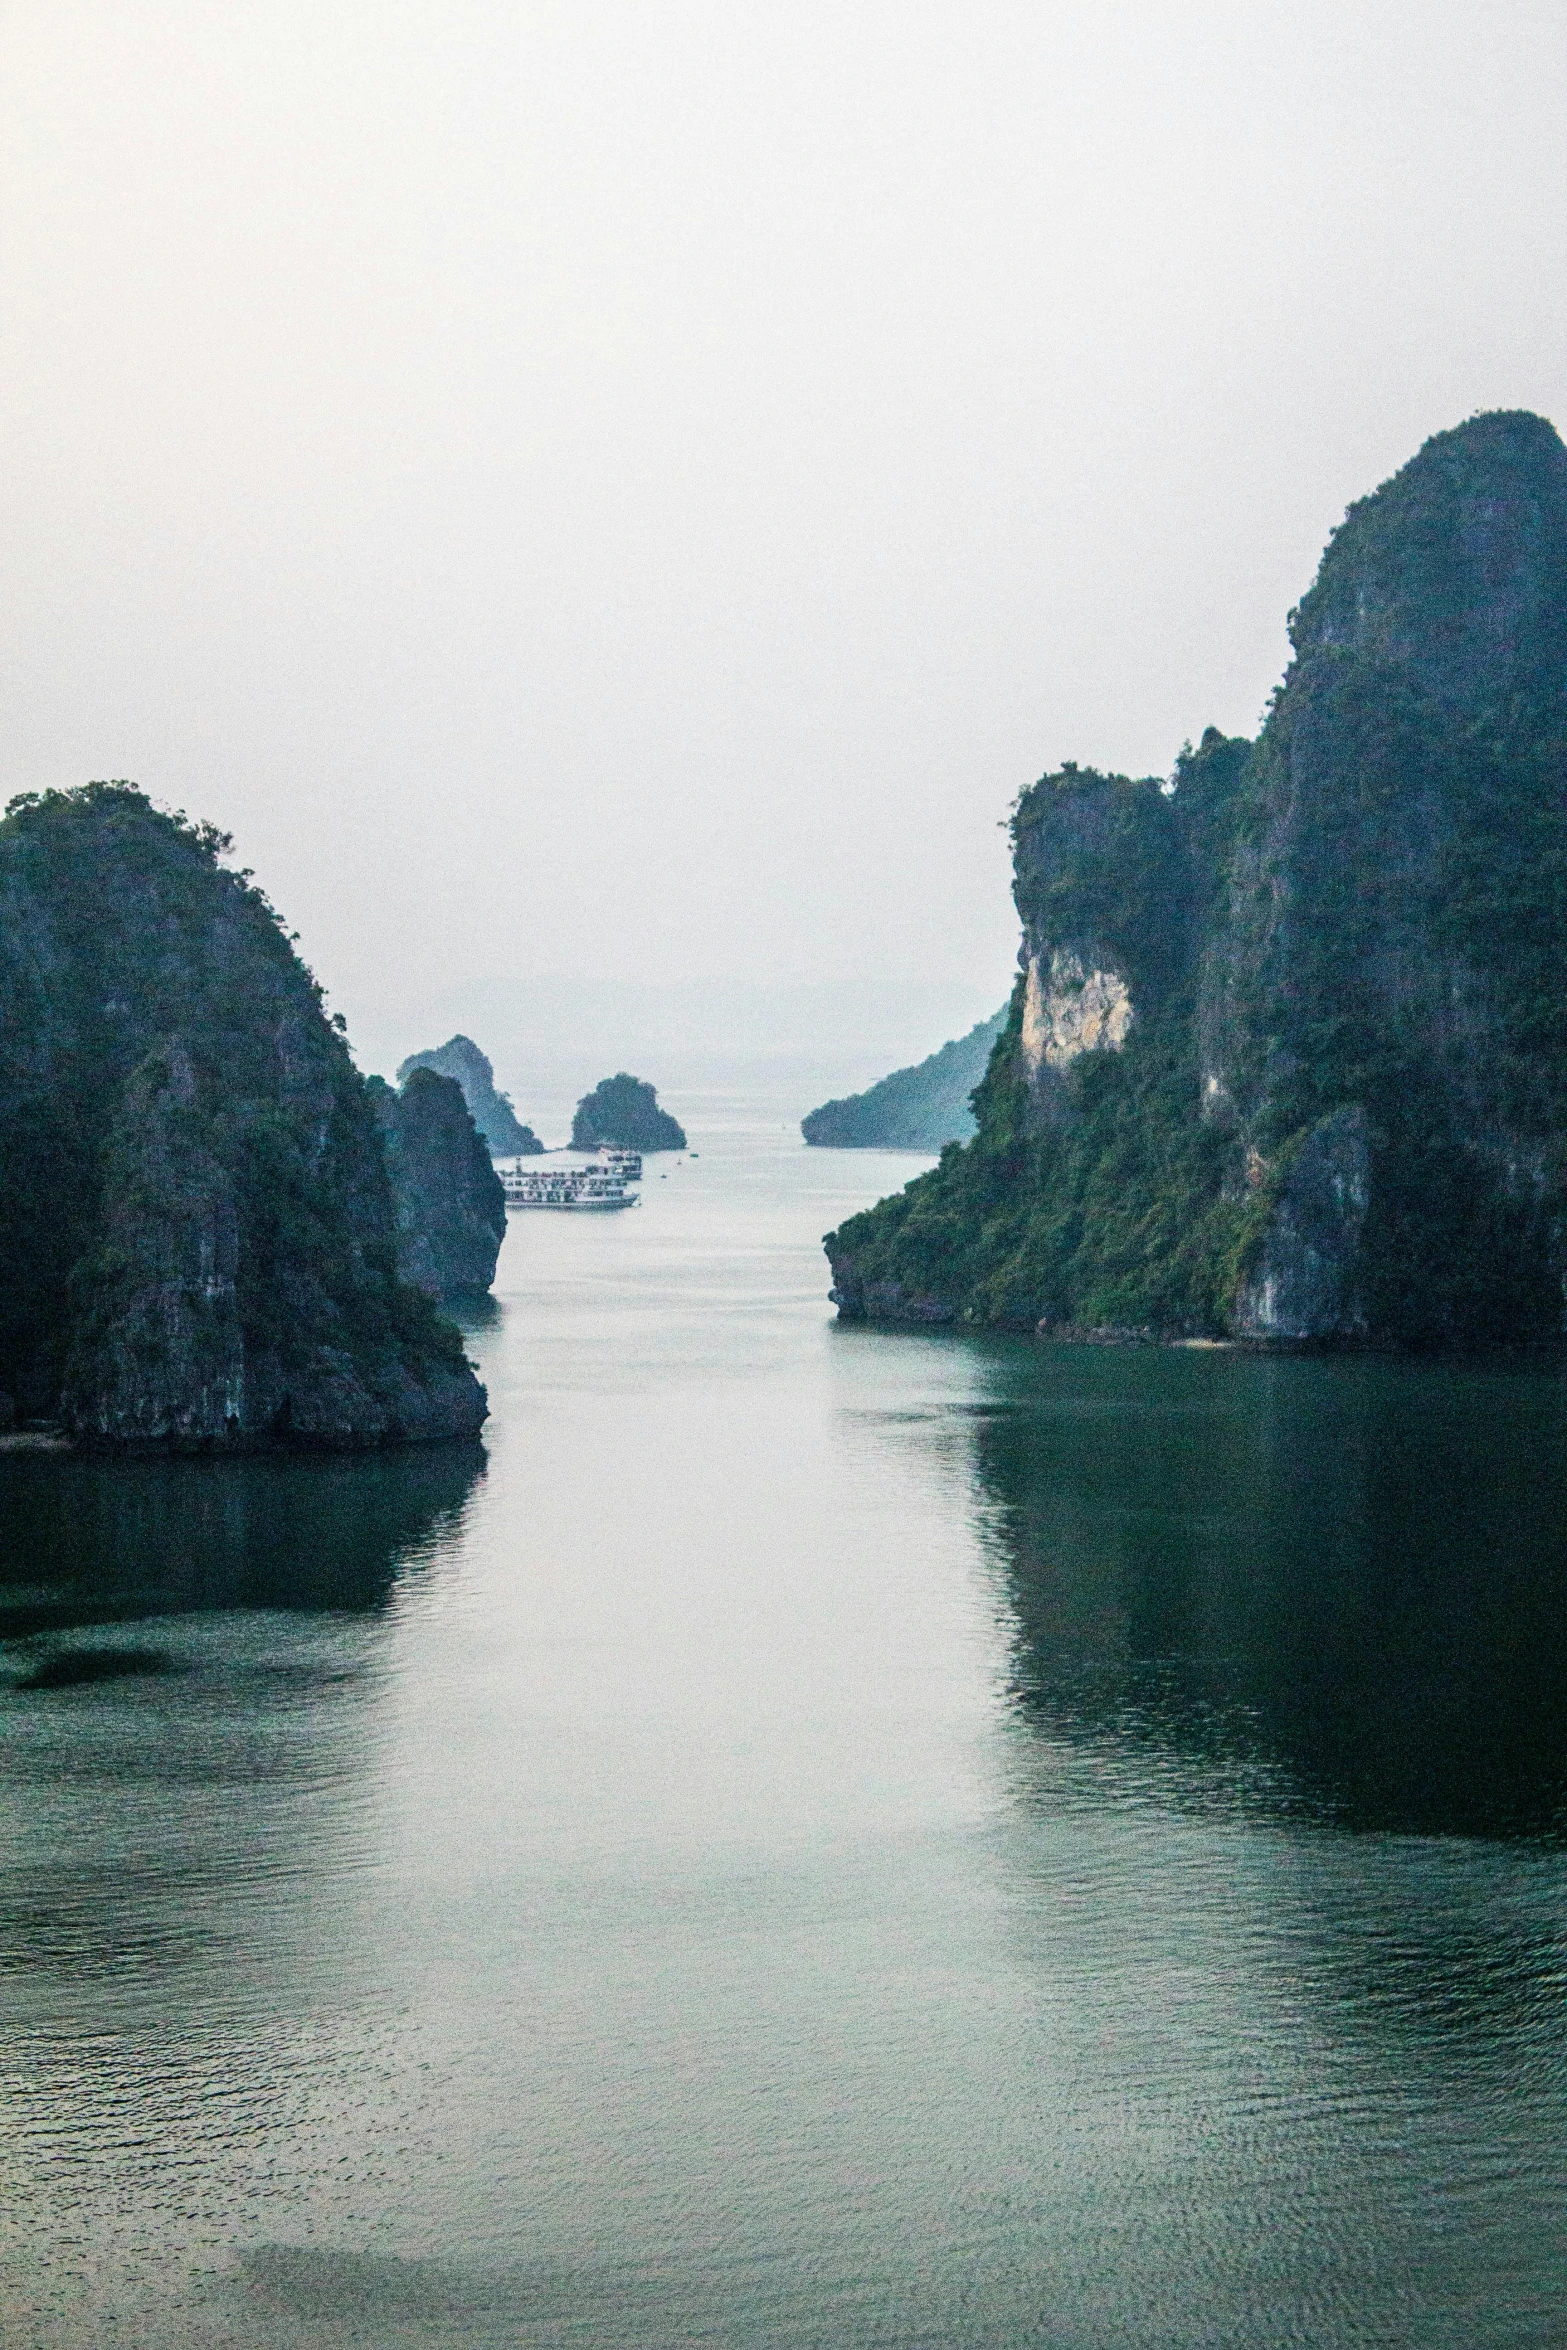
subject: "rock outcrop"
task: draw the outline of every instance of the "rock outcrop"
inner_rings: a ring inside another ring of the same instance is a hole
[[[1031,1082],[1042,1090],[1050,1076],[1062,1074],[1083,1051],[1117,1048],[1124,1043],[1132,1022],[1133,1006],[1128,982],[1122,973],[1085,963],[1075,948],[1055,947],[1046,958],[1037,952],[1029,958],[1025,976],[1019,1038],[1020,1059]]]
[[[506,1233],[505,1191],[457,1082],[418,1063],[396,1092],[377,1079],[369,1083],[385,1138],[398,1222],[398,1268],[400,1277],[436,1300],[455,1300],[485,1294],[493,1282],[499,1250]]]
[[[1567,1252],[1567,1000],[1558,975],[1567,914],[1567,449],[1542,419],[1501,413],[1437,436],[1391,482],[1349,511],[1290,625],[1294,657],[1256,744],[1208,732],[1165,782],[1066,768],[1022,794],[1013,821],[1021,970],[1005,1035],[977,1097],[976,1141],[828,1241],[840,1310],[855,1315],[1237,1336],[1259,1342],[1430,1346],[1541,1343],[1561,1337]]]
[[[1066,1074],[1082,1054],[1119,1050],[1139,1017],[1145,1022],[1163,1011],[1186,970],[1191,950],[1193,863],[1187,825],[1159,780],[1108,777],[1070,765],[1022,797],[1014,816],[1015,894],[1024,922],[1017,1010],[1016,1062],[1028,1091],[1031,1123],[1048,1124],[1064,1115],[1069,1098]]]
[[[572,1127],[571,1148],[590,1151],[605,1144],[649,1153],[686,1148],[686,1135],[676,1120],[658,1107],[655,1087],[623,1072],[604,1080],[578,1103]]]
[[[492,1062],[470,1038],[458,1033],[443,1046],[408,1056],[399,1066],[396,1080],[402,1087],[416,1069],[429,1069],[458,1083],[474,1123],[493,1157],[540,1155],[546,1147],[531,1127],[518,1120],[510,1097],[495,1088]]]
[[[827,1102],[801,1121],[804,1140],[813,1146],[938,1152],[947,1142],[969,1140],[977,1129],[969,1102],[1007,1017],[1004,1009],[917,1064],[895,1071],[862,1093]]]
[[[0,829],[0,1370],[0,1386],[28,1416],[57,1416],[80,1440],[108,1447],[253,1448],[276,1444],[351,1447],[477,1433],[487,1405],[455,1331],[396,1273],[397,1219],[376,1112],[320,993],[258,889],[218,862],[228,843],[211,829],[160,813],[130,785],[100,784],[13,800]]]

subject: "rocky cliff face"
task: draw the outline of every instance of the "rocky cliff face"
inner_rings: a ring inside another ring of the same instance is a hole
[[[1550,426],[1528,415],[1495,415],[1435,438],[1388,486],[1350,510],[1290,626],[1295,658],[1251,761],[1218,923],[1204,953],[1197,1019],[1204,1110],[1246,1153],[1256,1180],[1279,1185],[1282,1216],[1306,1138],[1340,1129],[1348,1108],[1365,1120],[1365,1209],[1349,1249],[1369,1329],[1421,1343],[1547,1335],[1561,1324],[1562,1150],[1567,1138],[1567,1008],[1558,977],[1567,877],[1567,452]]]
[[[1049,1080],[1061,1076],[1084,1051],[1117,1049],[1126,1041],[1135,1011],[1126,975],[1085,963],[1075,948],[1058,947],[1030,953],[1026,964],[1018,1043],[1021,1065],[1036,1095],[1048,1098]]]
[[[1306,1131],[1276,1183],[1265,1222],[1240,1274],[1230,1315],[1235,1334],[1254,1339],[1315,1340],[1361,1338],[1367,1331],[1366,1305],[1358,1279],[1360,1243],[1371,1193],[1370,1125],[1364,1110],[1357,1106],[1333,1112]]]
[[[518,1120],[509,1097],[495,1088],[492,1062],[470,1038],[459,1033],[441,1047],[411,1055],[398,1066],[397,1080],[402,1087],[416,1069],[429,1069],[459,1084],[472,1119],[492,1156],[504,1157],[541,1154],[545,1147],[532,1128]]]
[[[1034,1124],[1051,1124],[1068,1113],[1067,1073],[1083,1053],[1115,1051],[1125,1044],[1135,1022],[1162,1010],[1190,959],[1191,861],[1183,825],[1157,779],[1131,780],[1068,767],[1021,798],[1014,820],[1015,895],[1024,923],[1016,1050]]]
[[[1539,418],[1501,414],[1436,437],[1394,480],[1350,511],[1291,624],[1294,659],[1255,746],[1208,733],[1165,785],[1066,769],[1023,794],[1013,820],[1022,966],[1009,1033],[983,1089],[976,1143],[828,1242],[843,1312],[1175,1333],[1229,1332],[1258,1341],[1444,1345],[1546,1340],[1562,1333],[1567,1191],[1567,1002],[1557,972],[1567,901],[1567,449]]]
[[[397,1224],[382,1142],[369,1097],[311,979],[259,891],[217,861],[227,844],[209,830],[160,814],[130,786],[97,785],[13,801],[0,830],[0,1382],[27,1414],[60,1416],[79,1438],[106,1446],[255,1447],[278,1443],[348,1446],[477,1433],[486,1403],[454,1331],[396,1273]]]
[[[385,1138],[398,1222],[398,1269],[401,1278],[437,1300],[469,1298],[489,1291],[506,1228],[505,1192],[457,1082],[417,1064],[397,1092],[376,1080],[370,1087]]]

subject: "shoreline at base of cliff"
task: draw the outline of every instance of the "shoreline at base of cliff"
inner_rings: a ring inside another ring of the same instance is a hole
[[[836,1325],[847,1330],[895,1331],[959,1338],[1002,1338],[1074,1348],[1140,1348],[1332,1359],[1422,1361],[1463,1360],[1530,1363],[1550,1368],[1567,1362],[1567,1332],[1535,1338],[1417,1347],[1363,1335],[1298,1336],[1200,1333],[1150,1326],[1090,1325],[1021,1318],[983,1321],[976,1315],[939,1298],[920,1296],[893,1305],[879,1299],[874,1307],[847,1304],[847,1293],[830,1288],[827,1299],[839,1308]]]

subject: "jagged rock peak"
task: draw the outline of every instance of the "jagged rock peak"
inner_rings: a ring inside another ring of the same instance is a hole
[[[504,1188],[457,1081],[419,1062],[396,1091],[377,1078],[368,1081],[383,1131],[398,1217],[398,1269],[402,1278],[439,1301],[477,1296],[490,1290],[507,1225]]]
[[[441,1047],[409,1055],[398,1067],[397,1082],[402,1086],[416,1068],[428,1068],[459,1083],[470,1113],[492,1156],[540,1155],[545,1147],[532,1128],[518,1119],[509,1096],[494,1087],[492,1062],[472,1040],[459,1032]]]
[[[1527,411],[1496,411],[1433,436],[1400,471],[1349,510],[1328,544],[1315,582],[1289,619],[1297,661],[1308,664],[1320,654],[1350,654],[1411,672],[1424,688],[1453,709],[1493,700],[1555,656],[1557,692],[1567,694],[1567,449],[1550,422]]]

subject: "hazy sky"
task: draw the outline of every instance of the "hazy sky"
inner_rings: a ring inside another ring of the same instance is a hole
[[[1158,772],[1205,723],[1250,730],[1285,660],[1284,621],[1344,505],[1476,407],[1524,405],[1567,420],[1567,6],[1519,0],[1126,5],[527,5],[524,0],[13,0],[0,11],[0,306],[8,525],[3,537],[5,790],[121,775],[232,830],[374,1067],[466,1026],[514,1080],[555,1053],[614,1063],[789,1048],[862,1073],[929,1048],[1002,1000],[1016,948],[1001,820],[1016,790],[1062,757]]]

